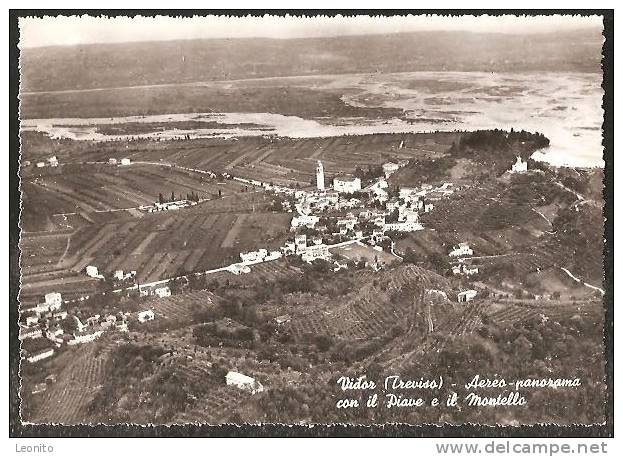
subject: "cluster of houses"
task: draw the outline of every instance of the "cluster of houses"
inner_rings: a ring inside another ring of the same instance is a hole
[[[448,255],[452,259],[457,261],[451,265],[453,275],[471,276],[479,273],[479,269],[477,266],[467,265],[464,258],[473,255],[473,250],[467,242],[462,242],[452,248]]]
[[[61,294],[57,292],[52,292],[45,295],[45,300],[32,308],[21,310],[22,315],[26,319],[20,325],[19,339],[23,342],[29,340],[36,340],[45,339],[47,344],[42,343],[37,345],[38,349],[30,352],[26,346],[25,351],[28,362],[33,363],[46,359],[54,355],[55,350],[66,344],[70,346],[94,341],[107,330],[114,329],[121,331],[127,331],[127,320],[128,314],[121,313],[113,314],[103,317],[98,314],[88,317],[83,323],[78,316],[68,316],[68,312],[61,309],[64,303]],[[75,322],[71,327],[76,328],[70,335],[65,332],[62,322],[67,319],[71,319]]]
[[[129,272],[125,272],[120,269],[114,271],[113,275],[113,279],[120,282],[125,281],[133,281],[136,277],[137,271],[133,270]],[[105,279],[105,276],[99,272],[98,267],[93,265],[88,265],[85,269],[86,275],[92,278],[97,279]]]
[[[59,163],[59,162],[56,156],[52,156],[47,159],[47,161],[39,161],[35,163],[35,167],[38,168],[43,168],[47,166],[52,167],[58,167]],[[28,161],[24,161],[22,165],[25,166],[30,166],[32,162]]]

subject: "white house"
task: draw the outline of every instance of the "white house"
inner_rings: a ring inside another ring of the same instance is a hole
[[[128,158],[122,158],[120,162],[121,165],[124,166],[129,165],[131,164],[131,160]]]
[[[48,161],[50,166],[53,167],[57,167],[59,163],[57,157],[55,156],[53,156],[48,159]]]
[[[457,294],[457,301],[460,302],[468,302],[472,300],[476,297],[478,291],[474,290],[467,290],[461,292]]]
[[[295,252],[299,253],[305,250],[307,246],[307,238],[305,234],[299,234],[295,236],[295,242],[294,240],[295,248]]]
[[[384,164],[383,164],[382,168],[384,173],[387,179],[391,174],[392,174],[397,171],[400,167],[398,163],[389,162]]]
[[[36,306],[35,311],[40,314],[50,311],[55,311],[59,309],[62,305],[63,301],[60,293],[52,292],[45,295],[45,302],[41,303]]]
[[[299,215],[301,216],[296,216],[292,218],[291,225],[291,231],[299,227],[305,226],[309,228],[314,228],[319,220],[319,216],[307,215]]]
[[[41,168],[45,167],[45,163],[43,162],[37,162],[36,165],[37,168]]]
[[[519,173],[526,172],[527,170],[527,163],[522,160],[520,156],[517,156],[516,162],[512,165],[511,170],[512,173]]]
[[[36,315],[32,315],[34,316],[28,316],[26,319],[26,324],[27,326],[31,326],[37,324],[39,320],[39,317]]]
[[[109,158],[108,163],[111,165],[117,165],[117,159],[115,158]]]
[[[165,287],[156,288],[154,291],[155,295],[156,295],[160,298],[169,297],[171,296],[171,291],[169,287],[167,286],[163,286]]]
[[[142,323],[155,319],[155,315],[153,311],[151,310],[147,310],[138,313],[138,321]]]
[[[281,247],[281,251],[285,256],[289,255],[294,254],[296,249],[295,244],[294,242],[290,241],[286,241],[283,247]]]
[[[348,193],[346,194],[357,192],[361,190],[361,182],[360,178],[354,177],[335,177],[333,183],[334,190],[340,193]]]
[[[306,262],[310,263],[317,259],[323,259],[328,260],[331,256],[328,249],[328,246],[324,244],[316,244],[307,247],[301,255],[301,259]]]
[[[54,354],[54,350],[53,348],[49,348],[41,351],[39,351],[27,358],[28,362],[33,363],[50,357]]]
[[[87,276],[94,278],[98,277],[99,275],[98,269],[96,266],[90,265],[86,267],[86,272]]]
[[[115,270],[114,274],[114,278],[118,280],[123,280],[124,278],[124,274],[123,270]]]
[[[265,249],[258,249],[257,251],[253,251],[240,253],[240,257],[243,263],[256,263],[264,261],[269,252]]]
[[[452,257],[470,256],[473,255],[473,250],[470,248],[468,243],[459,243],[459,245],[454,247],[452,251],[450,251],[449,256]]]
[[[253,378],[237,372],[229,371],[225,377],[226,383],[229,386],[234,386],[238,388],[249,392],[254,395],[255,394],[263,391],[264,389],[262,385],[257,381]]]

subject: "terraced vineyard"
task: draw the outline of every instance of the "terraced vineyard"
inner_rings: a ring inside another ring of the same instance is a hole
[[[229,416],[241,406],[245,402],[251,398],[251,394],[241,390],[233,386],[221,386],[216,388],[197,400],[195,404],[182,413],[177,414],[171,423],[180,424],[198,423],[203,424],[217,424],[226,423]]]
[[[388,271],[379,278],[377,286],[369,283],[365,285],[348,300],[334,309],[325,311],[311,310],[303,315],[298,316],[289,323],[289,328],[298,339],[307,335],[326,334],[333,335],[346,339],[365,339],[384,335],[396,325],[406,323],[410,326],[414,325],[416,319],[423,319],[427,311],[424,305],[424,290],[430,288],[443,289],[449,286],[448,280],[430,271],[411,265],[406,265]],[[395,294],[399,294],[408,289],[409,298],[407,305],[391,298]]]
[[[73,351],[71,360],[60,372],[55,383],[44,393],[39,406],[31,418],[24,419],[37,423],[62,424],[68,425],[84,423],[89,420],[89,414],[86,409],[89,403],[104,382],[103,378],[105,365],[108,355],[116,345],[115,340],[110,340],[98,350],[97,344],[87,344],[67,350]]]
[[[158,318],[162,318],[174,320],[180,322],[190,322],[195,312],[210,308],[216,305],[216,297],[210,291],[195,291],[165,298],[160,298],[149,301],[144,306],[153,310]]]

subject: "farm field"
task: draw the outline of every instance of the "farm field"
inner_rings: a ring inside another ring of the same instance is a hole
[[[31,263],[39,257],[22,257],[25,272],[31,273],[24,277],[25,286],[28,290],[30,279],[38,281],[30,287],[45,287],[61,286],[74,277],[87,279],[83,272],[86,265],[95,265],[102,273],[111,273],[118,269],[126,271],[136,271],[139,282],[149,282],[174,276],[187,272],[203,271],[228,265],[239,260],[238,254],[243,250],[257,249],[258,243],[274,249],[280,246],[288,231],[290,216],[286,214],[260,212],[256,213],[238,213],[232,212],[216,213],[199,206],[175,212],[147,214],[139,219],[130,217],[112,222],[85,226],[70,235],[57,238],[48,263],[40,264]],[[36,246],[31,240],[23,246],[24,252],[31,252]],[[244,231],[236,227],[239,219],[244,225]]]
[[[50,386],[46,391],[29,399],[32,403],[23,420],[39,423],[59,424],[75,424],[88,423],[91,413],[88,409],[88,404],[102,386],[104,382],[104,366],[110,353],[118,343],[114,336],[103,336],[97,343],[89,344],[69,349],[57,359],[48,363],[55,365],[54,371],[58,372],[56,382]],[[65,362],[64,367],[60,362]]]
[[[364,284],[360,288],[337,303],[326,304],[309,309],[298,311],[302,314],[294,315],[287,327],[297,339],[303,339],[315,334],[325,334],[348,340],[356,340],[384,336],[396,325],[412,328],[422,321],[422,311],[425,307],[425,289],[432,288],[449,289],[450,281],[430,271],[411,265],[406,265],[382,272],[373,282]],[[445,319],[443,313],[437,316],[441,321]]]
[[[158,200],[160,194],[169,199],[173,194],[178,198],[185,198],[188,193],[196,193],[201,200],[217,198],[220,190],[222,196],[229,196],[244,191],[245,186],[232,180],[219,184],[208,176],[163,166],[134,164],[123,167],[112,165],[90,164],[69,164],[50,169],[38,174],[35,169],[23,170],[22,175],[22,189],[24,194],[25,210],[22,222],[25,231],[38,230],[55,215],[65,213],[85,213],[106,212],[152,204]],[[31,201],[38,201],[37,205],[27,205]],[[38,219],[45,221],[38,223]]]
[[[100,143],[84,141],[52,140],[34,132],[22,132],[26,152],[23,157],[33,162],[39,158],[46,158],[55,153],[61,163],[77,163],[85,161],[107,161],[109,157],[127,157],[136,162],[172,163],[178,166],[218,172],[227,172],[236,176],[293,186],[307,186],[314,175],[317,160],[323,160],[327,180],[336,174],[352,172],[357,165],[364,168],[390,161],[405,160],[416,157],[429,156],[438,157],[449,148],[456,137],[455,133],[384,134],[301,139],[266,137],[242,137],[235,140],[222,138],[167,141],[160,142],[143,140],[124,142],[127,146],[120,154],[117,142]]]

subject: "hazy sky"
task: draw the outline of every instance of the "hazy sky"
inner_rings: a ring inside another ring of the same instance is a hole
[[[378,17],[361,16],[353,17],[318,17],[308,18],[276,17],[272,16],[233,18],[213,16],[188,18],[154,17],[138,17],[133,19],[124,17],[104,18],[85,16],[34,18],[19,18],[20,47],[118,42],[207,38],[269,37],[274,38],[309,37],[404,32],[423,30],[463,30],[479,32],[520,33],[535,33],[595,26],[601,28],[602,18],[598,16],[583,17],[561,16],[516,17],[508,15],[499,17],[487,16],[474,17],[410,16]]]

